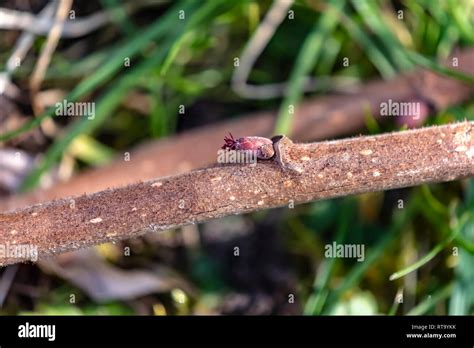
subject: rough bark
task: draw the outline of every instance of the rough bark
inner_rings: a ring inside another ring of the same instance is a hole
[[[229,131],[238,136],[254,135],[261,136],[271,136],[274,125],[276,112],[258,112],[214,125],[194,130],[166,139],[144,144],[131,152],[130,161],[125,161],[122,156],[109,166],[88,171],[73,178],[67,182],[54,184],[51,188],[11,197],[0,202],[0,211],[5,211],[64,197],[86,193],[91,193],[109,188],[122,186],[144,180],[181,173],[211,164],[215,159],[215,147],[222,145],[222,139]],[[457,81],[423,70],[417,70],[408,75],[399,77],[391,81],[372,81],[362,86],[351,94],[326,96],[309,99],[301,104],[296,110],[293,130],[289,136],[297,141],[323,140],[359,132],[364,126],[366,117],[371,112],[376,119],[382,120],[380,113],[380,103],[386,102],[390,99],[395,102],[412,101],[431,104],[435,109],[442,109],[466,100],[472,95],[473,89]],[[474,75],[474,48],[454,55],[458,58],[458,70]]]
[[[275,158],[253,164],[231,164],[219,165],[175,176],[148,181],[116,189],[111,189],[70,199],[63,199],[33,206],[20,210],[0,214],[0,245],[13,245],[28,244],[36,247],[40,257],[56,254],[106,242],[122,240],[140,235],[146,232],[170,229],[187,224],[198,223],[228,215],[248,212],[317,200],[366,192],[385,190],[434,182],[450,181],[474,175],[474,121],[381,135],[305,144],[296,144],[284,136],[274,140]],[[0,264],[5,265],[26,260],[20,257],[2,257]]]

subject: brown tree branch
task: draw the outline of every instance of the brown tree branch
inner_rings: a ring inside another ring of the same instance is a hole
[[[295,144],[285,136],[275,141],[276,159],[250,164],[218,165],[176,176],[159,179],[69,199],[63,199],[8,213],[0,213],[0,246],[30,245],[37,248],[39,258],[106,242],[136,237],[148,231],[165,230],[192,223],[197,223],[232,214],[240,214],[258,210],[341,196],[418,185],[423,183],[449,181],[474,175],[474,121],[382,135],[306,144]],[[1,254],[0,264],[5,265],[25,260],[29,257]]]
[[[272,133],[276,112],[270,111],[250,114],[231,120],[189,131],[180,135],[144,144],[131,152],[129,161],[124,161],[123,155],[110,165],[85,172],[73,178],[69,182],[56,183],[53,187],[21,195],[16,195],[0,201],[0,211],[11,210],[42,202],[85,193],[91,193],[113,187],[118,187],[144,180],[181,173],[208,165],[215,160],[215,147],[229,131],[236,135],[251,135],[268,136]],[[384,119],[380,115],[380,103],[389,101],[417,101],[421,103],[428,100],[438,110],[461,102],[469,98],[473,92],[472,88],[457,81],[423,70],[418,70],[408,75],[399,77],[391,81],[372,81],[362,86],[352,94],[326,96],[308,99],[296,109],[293,129],[290,136],[299,141],[321,140],[354,133],[363,128],[366,116],[370,111],[378,121]],[[474,49],[468,49],[453,55],[459,59],[459,70],[469,74],[474,74]]]

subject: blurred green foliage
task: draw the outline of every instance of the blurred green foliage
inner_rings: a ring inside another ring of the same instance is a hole
[[[471,84],[474,78],[439,65],[437,61],[445,58],[456,48],[468,47],[474,44],[474,2],[470,0],[419,0],[415,1],[361,0],[296,1],[293,7],[296,20],[283,22],[252,71],[250,78],[256,85],[288,80],[288,92],[283,98],[260,101],[238,99],[229,87],[233,58],[238,56],[272,2],[243,0],[174,1],[161,7],[159,15],[150,22],[140,23],[139,18],[130,19],[121,6],[128,1],[102,0],[102,6],[116,10],[120,39],[95,47],[84,56],[71,61],[58,49],[47,74],[45,81],[72,87],[66,99],[70,101],[93,99],[96,103],[96,118],[91,121],[84,118],[70,123],[61,136],[53,140],[39,165],[24,182],[23,190],[36,187],[42,175],[58,163],[65,152],[88,166],[104,164],[111,159],[115,151],[129,147],[149,138],[157,138],[176,133],[182,121],[179,117],[178,105],[191,106],[200,101],[213,100],[224,109],[217,117],[223,118],[251,109],[279,108],[276,133],[288,133],[292,120],[288,105],[297,105],[303,96],[302,83],[305,76],[349,77],[361,83],[376,76],[387,79],[420,66]],[[295,272],[298,276],[297,297],[305,314],[367,313],[402,314],[474,314],[474,179],[464,181],[413,188],[397,196],[389,192],[317,202],[282,211],[281,231],[287,253],[307,267]],[[202,249],[193,254],[189,275],[201,292],[195,306],[214,306],[232,288],[219,273],[220,266]],[[117,303],[97,306],[90,304],[74,307],[64,305],[62,288],[57,288],[51,298],[38,302],[33,313],[52,314],[127,314],[132,312],[128,306]],[[365,262],[359,263],[352,260],[323,258],[324,245],[335,240],[339,243],[360,243],[366,246]],[[426,124],[438,124],[474,118],[473,101],[437,112],[428,119]],[[139,90],[151,97],[151,111],[148,118],[139,118],[121,105],[130,93]],[[0,141],[5,141],[39,125],[42,119],[54,117],[52,109],[15,131],[0,135]],[[367,127],[369,134],[396,129],[396,124],[378,125],[368,114]],[[27,61],[14,77],[22,81],[31,73],[32,62]],[[404,302],[416,304],[408,309],[394,300],[399,289],[404,289]],[[187,14],[184,24],[176,26],[176,17],[181,9]],[[266,219],[264,215],[254,214],[249,217],[256,222]],[[347,68],[340,62],[349,57],[350,64]],[[37,51],[44,39],[38,38],[35,46]],[[124,56],[130,59],[130,67],[124,66]],[[2,54],[0,58],[2,62],[8,57]],[[416,278],[406,278],[416,273]]]

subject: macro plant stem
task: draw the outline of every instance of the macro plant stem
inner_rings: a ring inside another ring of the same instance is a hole
[[[39,258],[103,243],[132,238],[148,232],[172,229],[186,224],[199,223],[228,215],[242,214],[254,211],[367,192],[379,191],[430,183],[456,180],[474,175],[474,122],[458,123],[379,135],[303,144],[293,143],[287,136],[274,137],[275,159],[259,161],[256,165],[242,164],[221,164],[175,176],[157,179],[77,197],[52,201],[9,212],[0,213],[0,245],[31,245],[37,248]],[[27,260],[20,257],[2,257],[0,266]]]
[[[209,165],[215,160],[215,147],[229,131],[236,135],[270,136],[274,127],[276,112],[268,111],[261,111],[191,130],[166,138],[140,144],[137,148],[129,150],[131,161],[125,161],[123,156],[118,155],[115,161],[109,165],[83,171],[65,182],[57,182],[49,188],[39,188],[34,191],[10,196],[0,200],[0,211],[7,211],[66,197],[87,193],[92,193],[112,187],[119,187],[139,181],[177,174]],[[359,132],[366,124],[367,115],[371,114],[377,122],[384,122],[388,118],[380,115],[380,104],[389,100],[396,102],[418,102],[423,105],[429,103],[437,110],[442,110],[470,99],[473,92],[472,86],[432,72],[420,69],[389,81],[373,80],[360,85],[353,93],[337,95],[319,96],[305,99],[295,111],[290,137],[302,141],[322,140]],[[474,49],[466,49],[455,56],[459,59],[459,71],[474,76]]]

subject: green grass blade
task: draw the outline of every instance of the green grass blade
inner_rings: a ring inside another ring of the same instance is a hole
[[[472,15],[469,19],[469,14],[471,13],[473,5],[472,1],[467,2],[458,0],[454,1],[452,0],[448,0],[448,6],[451,17],[454,21],[454,23],[459,30],[463,37],[471,43],[474,43],[474,32],[473,28],[474,24],[472,20]]]
[[[409,60],[406,55],[402,46],[398,40],[382,20],[383,17],[381,11],[377,6],[378,2],[372,1],[365,1],[353,0],[352,3],[364,21],[377,36],[380,39],[392,60],[401,70],[407,70],[411,68],[413,64]]]
[[[438,303],[443,300],[449,297],[453,290],[453,283],[450,283],[437,292],[420,303],[415,307],[410,310],[406,315],[423,315],[425,314]]]
[[[364,49],[368,57],[374,66],[379,72],[384,79],[390,79],[397,75],[396,69],[387,57],[383,53],[378,47],[351,17],[347,15],[342,11],[335,9],[341,18],[342,25],[346,30],[348,34],[353,36],[359,43]]]
[[[149,43],[164,35],[169,28],[173,28],[175,23],[178,11],[182,9],[192,12],[193,7],[189,5],[189,2],[184,1],[177,4],[167,11],[165,15],[154,23],[146,30],[137,34],[136,36],[127,39],[123,47],[117,50],[114,55],[110,57],[104,65],[93,74],[84,80],[75,88],[71,92],[65,99],[72,103],[92,91],[124,67],[123,65],[125,57],[132,58]],[[36,127],[45,119],[53,116],[56,108],[49,108],[44,114],[26,123],[17,129],[0,135],[0,141],[7,141],[23,133]]]
[[[389,278],[389,280],[395,280],[400,278],[416,270],[424,265],[430,261],[444,249],[448,245],[452,242],[459,233],[465,224],[468,218],[468,214],[462,216],[459,221],[455,220],[455,226],[452,230],[450,234],[444,238],[441,242],[437,243],[430,252],[416,262],[401,270],[392,274]]]
[[[120,78],[118,82],[110,87],[97,105],[95,118],[91,120],[84,118],[74,123],[63,138],[56,140],[46,153],[43,160],[25,179],[20,189],[23,191],[32,189],[36,186],[43,173],[54,164],[74,138],[83,133],[89,133],[101,125],[112,113],[122,100],[124,96],[137,82],[138,77],[143,76],[153,68],[162,64],[170,48],[177,39],[182,33],[203,21],[205,18],[214,12],[221,2],[217,1],[213,1],[203,6],[190,18],[189,23],[181,29],[181,33],[177,32],[167,40],[165,44],[160,47],[155,49],[155,53],[130,71],[124,76]]]
[[[335,257],[330,259],[326,259],[320,269],[322,270],[315,278],[313,289],[313,293],[309,298],[304,308],[304,315],[319,315],[322,311],[329,292],[328,285],[332,273],[337,260]],[[355,211],[352,200],[346,201],[341,213],[341,219],[339,223],[335,239],[337,244],[342,244],[344,240],[350,225],[350,221],[354,218],[353,213]]]
[[[392,274],[388,279],[392,281],[401,278],[414,271],[421,267],[430,261],[444,249],[448,245],[453,241],[458,231],[457,230],[453,231],[454,232],[442,241],[437,244],[430,252],[416,262],[409,266],[399,271]]]
[[[280,107],[276,123],[275,130],[275,134],[288,134],[290,130],[292,121],[293,113],[289,111],[291,105],[295,110],[301,98],[303,85],[306,77],[314,66],[324,46],[324,41],[327,36],[336,26],[338,22],[336,13],[333,7],[329,7],[328,11],[323,12],[311,31],[306,38],[300,51],[299,52],[290,76],[288,88],[286,95]],[[340,9],[344,6],[344,1],[338,0],[333,0],[334,7]]]
[[[385,251],[396,239],[405,225],[408,220],[409,222],[418,204],[417,198],[414,194],[404,209],[396,214],[392,224],[386,235],[367,255],[364,262],[361,263],[354,266],[344,279],[341,285],[330,294],[328,301],[329,306],[332,306],[339,297],[343,295],[346,291],[354,286],[364,275],[373,264],[383,255]],[[324,313],[330,312],[330,307],[325,309]]]
[[[90,165],[94,166],[98,166],[103,165],[109,162],[113,159],[115,152],[113,149],[103,144],[91,137],[83,134],[74,139],[70,146],[68,153]]]
[[[420,54],[413,51],[407,51],[408,57],[416,64],[426,68],[440,74],[469,84],[474,86],[474,76],[468,75],[455,70],[450,68],[445,67],[434,61]]]
[[[115,85],[108,89],[97,105],[96,110],[96,115],[94,119],[90,120],[83,118],[77,121],[70,126],[65,136],[55,140],[46,153],[42,161],[25,179],[21,186],[21,191],[29,190],[35,187],[39,181],[43,173],[53,165],[72,141],[79,135],[89,133],[101,125],[111,114],[120,103],[124,96],[133,85],[135,76],[142,73],[150,68],[164,58],[165,51],[157,50],[154,56],[149,58],[137,68],[132,70]]]
[[[400,288],[397,292],[392,305],[388,313],[389,316],[393,316],[396,315],[396,314],[401,302],[398,300],[399,296],[403,294],[403,288]]]

